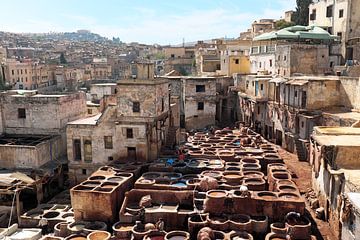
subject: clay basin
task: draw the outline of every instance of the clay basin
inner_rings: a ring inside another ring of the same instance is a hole
[[[109,181],[116,182],[120,182],[124,181],[124,178],[119,176],[115,176],[117,177],[112,177],[108,178]]]
[[[42,216],[45,218],[50,219],[58,217],[60,214],[60,212],[54,211],[50,211],[46,213]]]
[[[264,174],[262,172],[258,171],[244,171],[243,174],[244,178],[263,178],[264,176]]]
[[[123,239],[130,239],[131,237],[131,235],[134,224],[129,224],[117,222],[112,227],[114,234],[115,237]]]
[[[223,177],[227,182],[236,183],[240,183],[240,181],[241,181],[243,177],[239,172],[234,172],[230,171],[228,172],[224,172]]]
[[[228,193],[226,191],[222,190],[210,190],[212,191],[208,191],[206,194],[207,197],[212,198],[223,198],[227,197]]]
[[[253,238],[250,234],[244,231],[238,231],[230,233],[230,240],[252,240]]]
[[[77,185],[79,186],[75,186],[73,189],[73,190],[80,191],[90,191],[94,189],[95,188],[91,186]]]
[[[292,193],[290,192],[297,193],[298,191],[298,190],[295,186],[291,185],[280,185],[276,188],[281,192],[288,192]]]
[[[100,181],[96,181],[86,180],[88,181],[83,181],[85,182],[81,183],[81,185],[89,187],[95,187],[100,185],[101,183]]]
[[[165,239],[168,240],[189,240],[190,238],[190,234],[188,232],[182,231],[172,231],[170,232],[165,235]]]
[[[261,170],[261,166],[259,164],[253,163],[245,163],[242,165],[242,169],[245,171],[249,171],[248,170],[252,171],[252,170],[256,171],[260,171]]]
[[[182,176],[182,174],[178,173],[165,173],[167,174],[163,174],[163,178],[167,178],[171,180],[177,180],[181,178]]]
[[[151,185],[155,183],[155,180],[153,179],[139,179],[137,182],[137,183],[142,184],[146,184]]]
[[[26,217],[37,218],[35,217],[40,217],[40,214],[41,216],[44,212],[44,210],[38,209],[35,209],[31,210],[24,214]]]
[[[213,231],[214,233],[215,239],[218,240],[222,239],[226,239],[226,236],[224,232],[220,231]]]
[[[245,157],[241,159],[240,162],[244,164],[247,163],[255,164],[259,164],[259,160],[255,159],[257,158],[247,157]]]
[[[262,199],[267,200],[272,200],[277,199],[277,195],[275,193],[267,191],[260,191],[262,192],[258,192],[257,195],[259,197]]]
[[[291,179],[291,177],[289,173],[287,172],[276,172],[272,174],[272,176],[275,180],[286,179]]]
[[[219,180],[222,176],[222,172],[218,171],[205,171],[201,173],[202,176],[211,177]]]
[[[124,172],[118,172],[120,173],[116,173],[115,176],[127,178],[131,177],[134,175],[132,173]]]
[[[138,214],[141,209],[141,208],[138,204],[134,203],[131,203],[127,205],[126,210],[129,213],[134,215]]]
[[[65,240],[87,240],[87,237],[84,236],[80,234],[75,234],[71,235],[65,238]]]
[[[286,230],[285,223],[279,222],[274,222],[276,223],[272,223],[270,226],[271,231],[272,233],[281,234],[286,234],[287,228]]]
[[[144,174],[141,176],[145,179],[149,179],[152,180],[160,177],[161,175],[157,173],[153,172],[149,172]]]
[[[226,165],[226,167],[239,167],[240,165],[240,163],[238,162],[227,162]]]
[[[97,176],[93,176],[89,177],[89,180],[103,180],[107,177],[99,175],[98,175]]]
[[[293,193],[281,192],[283,193],[279,193],[279,198],[280,198],[284,200],[298,200],[300,199],[300,195]]]
[[[196,174],[190,174],[182,176],[181,180],[185,181],[197,178],[200,177]]]
[[[87,236],[87,240],[106,240],[110,239],[111,235],[109,232],[103,231],[95,231],[91,233]]]

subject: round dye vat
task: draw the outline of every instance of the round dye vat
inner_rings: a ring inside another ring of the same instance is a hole
[[[219,191],[215,190],[213,191],[209,191],[208,194],[210,197],[221,198],[228,196],[226,195],[228,194],[224,191]]]
[[[177,182],[173,184],[170,185],[172,186],[180,188],[187,187],[186,183],[184,182]]]

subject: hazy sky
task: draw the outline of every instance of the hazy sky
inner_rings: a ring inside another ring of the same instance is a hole
[[[121,41],[129,42],[136,41],[150,44],[154,43],[167,44],[181,43],[184,37],[186,42],[204,39],[209,39],[217,37],[238,37],[240,32],[248,29],[252,21],[262,18],[278,18],[283,17],[284,11],[295,9],[295,0],[7,0],[1,2],[0,6],[2,10],[0,16],[0,31],[21,32],[47,32],[54,31],[58,32],[73,31],[80,29],[87,29],[107,37],[120,37]]]

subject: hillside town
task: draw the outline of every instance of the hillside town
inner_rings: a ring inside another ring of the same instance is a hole
[[[22,33],[0,32],[0,240],[109,240],[215,240],[219,239],[234,240],[248,239],[273,240],[357,240],[360,236],[360,0],[315,0],[306,9],[307,17],[299,22],[299,9],[286,11],[281,19],[254,19],[246,32],[240,32],[236,38],[220,38],[173,45],[126,43],[115,37],[110,39],[84,29],[74,32],[52,33]]]

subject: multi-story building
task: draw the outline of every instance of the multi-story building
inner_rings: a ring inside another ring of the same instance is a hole
[[[290,76],[296,73],[320,75],[331,72],[333,67],[338,64],[339,60],[338,49],[334,43],[334,37],[329,34],[324,30],[318,27],[295,26],[283,29],[276,32],[268,33],[255,37],[252,45],[250,54],[251,72],[253,73],[262,72],[266,74],[277,74],[283,76]]]
[[[73,182],[78,182],[100,166],[113,161],[127,162],[148,161],[157,159],[162,145],[165,145],[165,138],[168,125],[169,103],[169,88],[167,80],[154,79],[154,75],[144,69],[150,64],[138,64],[138,71],[135,79],[120,80],[117,85],[115,96],[117,100],[115,105],[109,105],[99,114],[89,118],[82,119],[69,123],[67,129],[67,148],[70,171],[70,177]]]
[[[292,152],[297,151],[301,160],[306,160],[306,153],[305,149],[314,126],[321,125],[337,125],[348,126],[357,121],[360,117],[358,113],[351,111],[359,108],[356,95],[358,78],[339,77],[331,76],[295,76],[287,78],[273,77],[269,75],[251,75],[245,76],[237,75],[236,82],[239,98],[239,119],[247,124],[252,126],[256,131],[262,134],[268,139]]]
[[[35,83],[33,80],[33,62],[30,60],[26,60],[18,61],[15,59],[6,59],[6,61],[4,65],[4,75],[5,83],[6,83],[14,88],[19,89],[29,90],[37,88],[36,87]]]
[[[237,40],[233,41],[224,42],[224,50],[221,50],[221,54],[220,58],[221,66],[220,74],[222,75],[231,76],[235,73],[248,74],[250,73],[250,62],[249,58],[250,48],[250,41],[244,40]]]
[[[360,35],[359,24],[360,26],[360,19],[358,16],[358,12],[360,9],[360,0],[315,0],[309,7],[309,25],[314,25],[324,27],[328,30],[330,34],[333,34],[338,36],[341,42],[341,54],[344,60],[352,60],[354,56],[354,47],[359,46],[356,44],[354,44],[354,39],[359,39]],[[356,58],[359,60],[360,58]]]

